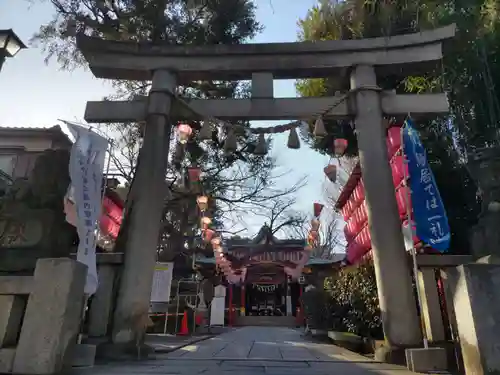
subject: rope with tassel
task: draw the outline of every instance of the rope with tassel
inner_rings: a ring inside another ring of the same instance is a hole
[[[287,147],[291,149],[300,149],[300,141],[296,129],[305,122],[300,120],[285,124],[268,127],[247,128],[236,124],[232,124],[214,117],[200,113],[192,108],[189,103],[174,92],[170,90],[169,95],[180,104],[194,114],[204,119],[207,123],[202,126],[198,135],[198,140],[209,140],[212,136],[212,128],[210,123],[215,123],[228,129],[228,135],[224,143],[224,151],[228,153],[237,151],[237,140],[236,133],[237,131],[259,135],[254,154],[259,155],[263,155],[267,154],[267,144],[264,135],[280,133],[290,131],[287,143]],[[353,89],[338,98],[335,102],[320,113],[315,116],[315,123],[313,133],[314,137],[321,138],[328,135],[323,121],[323,117],[354,94],[361,91],[383,91],[379,86],[362,86]]]

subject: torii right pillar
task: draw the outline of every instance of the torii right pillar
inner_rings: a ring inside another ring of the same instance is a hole
[[[378,353],[379,359],[390,362],[404,362],[404,348],[421,346],[422,338],[421,329],[417,313],[417,308],[412,286],[410,268],[407,259],[394,189],[386,144],[386,127],[383,121],[381,105],[374,66],[359,65],[353,68],[351,76],[351,89],[359,90],[354,95],[356,112],[355,121],[358,142],[360,162],[365,190],[369,228],[371,236],[373,256],[383,328],[387,346]]]

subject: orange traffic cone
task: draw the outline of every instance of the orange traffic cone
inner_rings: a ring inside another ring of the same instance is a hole
[[[184,311],[183,317],[181,323],[180,332],[179,330],[178,335],[182,335],[182,336],[190,334],[189,333],[188,324],[188,320],[187,311]]]

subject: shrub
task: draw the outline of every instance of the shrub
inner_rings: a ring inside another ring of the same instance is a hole
[[[302,300],[303,303],[305,316],[308,326],[312,329],[330,330],[333,324],[333,310],[335,309],[334,302],[324,290],[315,288],[303,293]]]
[[[331,305],[335,307],[332,312],[332,329],[339,331],[346,331],[362,336],[377,339],[383,339],[383,334],[374,268],[372,264],[363,264],[353,268],[353,267],[341,269],[337,275],[326,279],[325,284],[325,288],[331,300]]]

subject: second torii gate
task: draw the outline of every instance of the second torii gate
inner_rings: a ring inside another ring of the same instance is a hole
[[[405,76],[439,67],[442,56],[442,42],[455,36],[455,25],[442,28],[420,33],[383,38],[337,41],[232,45],[186,46],[156,45],[145,43],[105,41],[81,35],[77,36],[77,42],[95,76],[100,78],[153,81],[148,97],[132,101],[117,101],[88,102],[85,117],[86,121],[96,123],[146,121],[145,133],[135,180],[130,192],[134,205],[128,214],[130,229],[127,238],[124,267],[114,321],[113,342],[129,342],[133,336],[132,318],[139,311],[148,310],[165,190],[164,182],[172,119],[201,119],[205,116],[228,120],[235,119],[254,120],[308,119],[330,108],[341,97],[301,98],[273,98],[273,79],[287,79],[338,76],[350,82],[351,96],[322,117],[335,119],[354,118],[358,141],[360,161],[364,180],[378,291],[386,340],[393,347],[419,346],[421,334],[392,183],[391,171],[388,163],[383,116],[400,116],[426,114],[442,114],[448,112],[448,103],[445,94],[397,95],[391,91],[379,91],[376,76],[393,75]],[[196,80],[245,80],[252,79],[252,99],[189,100],[192,111],[171,97],[177,86]]]

